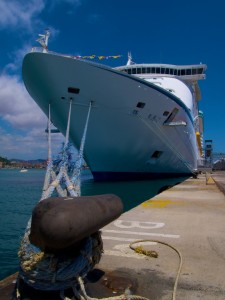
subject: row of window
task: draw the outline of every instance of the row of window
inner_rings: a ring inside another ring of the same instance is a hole
[[[120,71],[122,71],[126,72],[129,74],[165,74],[181,76],[186,75],[190,75],[203,74],[203,68],[199,68],[179,69],[175,69],[160,67],[142,67],[137,68],[127,68]]]

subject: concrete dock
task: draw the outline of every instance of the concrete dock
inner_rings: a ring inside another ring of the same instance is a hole
[[[225,172],[206,174],[199,175],[197,179],[191,178],[165,191],[124,214],[118,219],[102,229],[102,235],[104,246],[104,253],[100,262],[88,276],[87,292],[90,297],[100,298],[121,295],[127,287],[133,294],[156,300],[166,300],[172,299],[173,287],[180,261],[177,252],[167,246],[155,242],[155,240],[165,242],[179,250],[183,259],[183,263],[177,289],[176,299],[189,300],[201,299],[208,300],[225,300],[225,294],[225,196],[223,192],[225,185]],[[0,300],[10,300],[14,284],[15,276],[0,282]],[[129,244],[138,240],[149,240],[141,245],[143,249],[157,251],[158,258],[150,257],[136,253],[129,248]],[[39,299],[58,299],[56,294],[51,298],[49,294],[46,298],[39,295]],[[29,299],[38,299],[37,297],[29,297]]]

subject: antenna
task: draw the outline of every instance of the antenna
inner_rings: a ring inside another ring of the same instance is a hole
[[[131,52],[128,52],[128,58],[127,65],[129,65],[136,64],[132,61],[132,57]]]
[[[132,63],[132,59],[131,52],[128,52],[128,58],[127,65],[131,65]]]
[[[48,29],[46,29],[45,34],[39,34],[40,38],[36,40],[36,41],[40,43],[43,48],[43,52],[45,52],[45,54],[48,50],[48,40],[50,36],[50,30]]]

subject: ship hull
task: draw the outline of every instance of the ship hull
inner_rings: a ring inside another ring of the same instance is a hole
[[[92,103],[85,145],[84,157],[93,174],[95,180],[123,180],[181,176],[191,174],[197,170],[197,147],[192,115],[182,101],[170,93],[150,83],[107,67],[76,59],[45,53],[30,53],[25,56],[23,64],[23,79],[28,92],[47,116],[50,103],[51,105],[51,118],[54,125],[65,135],[70,101],[72,101],[70,139],[77,148],[79,148],[83,133],[90,102]],[[175,109],[177,110],[174,124],[167,124],[168,115]]]

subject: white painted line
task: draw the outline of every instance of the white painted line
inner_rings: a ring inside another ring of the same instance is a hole
[[[146,259],[146,256],[142,255],[143,254],[139,255],[134,253],[133,254],[123,253],[119,251],[109,250],[104,250],[104,254],[103,255],[117,256],[122,257],[134,258],[139,259]]]
[[[165,223],[160,222],[149,222],[137,221],[123,220],[119,219],[114,222],[114,224],[115,226],[121,228],[126,228],[126,229],[130,228],[134,228],[151,229],[156,229],[161,228],[165,226]]]
[[[164,234],[156,233],[140,232],[127,231],[109,230],[102,230],[102,232],[112,233],[127,234],[131,234],[143,236],[155,236],[160,237],[175,238],[179,238],[180,236],[180,235]]]
[[[102,239],[105,240],[109,240],[122,241],[133,242],[137,240],[138,239],[133,238],[129,239],[130,238],[124,238],[109,236],[104,236],[103,234]],[[148,242],[149,245],[155,245],[158,243],[154,242]]]

